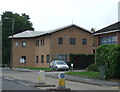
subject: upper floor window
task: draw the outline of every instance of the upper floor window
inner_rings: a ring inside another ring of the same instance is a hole
[[[87,39],[85,38],[82,39],[82,44],[85,45],[87,44]]]
[[[44,39],[42,39],[41,42],[41,46],[45,44]]]
[[[58,38],[58,44],[63,44],[63,38]]]
[[[43,40],[43,46],[44,44],[44,38]]]
[[[39,46],[39,40],[36,41],[36,46]]]
[[[22,43],[22,47],[26,47],[26,42],[24,40]]]
[[[100,44],[116,44],[117,40],[117,37],[115,36],[108,36],[104,37],[101,37],[100,40]]]
[[[17,41],[15,44],[15,46],[18,46],[19,45]]]
[[[75,45],[76,43],[76,39],[74,38],[70,38],[70,45]]]

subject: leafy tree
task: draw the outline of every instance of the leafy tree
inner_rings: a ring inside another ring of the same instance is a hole
[[[24,12],[22,15],[16,14],[18,13],[13,13],[9,11],[5,11],[4,13],[3,11],[2,18],[2,63],[5,64],[9,64],[10,62],[10,55],[11,57],[10,52],[11,52],[10,50],[11,46],[11,42],[10,40],[12,39],[8,39],[8,35],[9,37],[12,33],[12,21],[14,18],[14,30],[13,34],[14,34],[28,30],[34,30],[34,27],[33,29],[32,24],[29,20],[30,18],[28,14],[27,16]]]

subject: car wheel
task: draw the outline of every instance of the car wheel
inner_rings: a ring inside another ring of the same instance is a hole
[[[52,70],[53,69],[50,65],[50,69]]]
[[[58,71],[58,68],[56,66],[55,70]]]

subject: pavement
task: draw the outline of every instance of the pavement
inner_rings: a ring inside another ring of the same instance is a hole
[[[112,81],[97,79],[88,78],[84,77],[80,77],[71,75],[65,75],[65,79],[71,81],[77,82],[90,84],[94,85],[105,86],[112,86],[119,87],[120,85],[120,80],[119,82],[117,81]],[[15,68],[14,68],[12,69],[17,71],[24,72],[36,72],[34,71],[38,72],[35,70],[25,69]],[[50,76],[48,72],[48,75],[46,72],[45,76],[48,77],[56,78],[57,79],[58,78],[58,74],[50,74]],[[78,72],[79,71],[79,72],[84,71],[86,70],[76,70],[74,70]]]

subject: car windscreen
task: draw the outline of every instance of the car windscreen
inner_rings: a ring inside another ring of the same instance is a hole
[[[62,61],[57,61],[56,64],[62,65],[66,65],[66,63]]]

